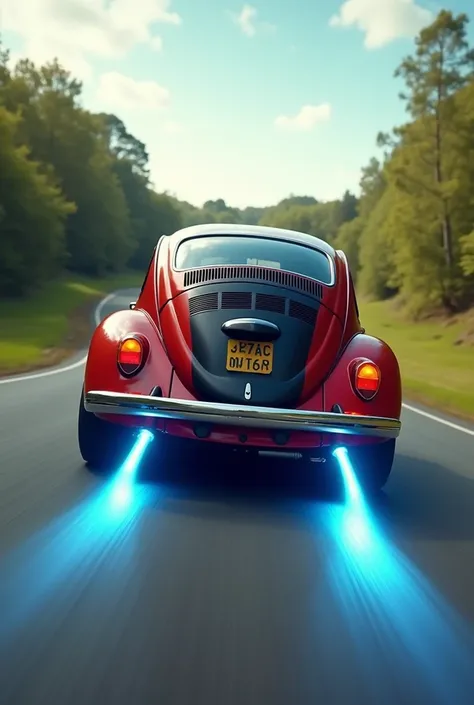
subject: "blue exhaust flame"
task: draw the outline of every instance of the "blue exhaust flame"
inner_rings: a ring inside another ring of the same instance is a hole
[[[348,499],[353,503],[359,503],[363,501],[363,496],[350,461],[347,448],[343,447],[338,447],[333,452],[334,457],[338,460],[344,481],[346,491],[348,494]]]
[[[400,674],[398,685],[398,702],[413,699],[412,687],[424,693],[424,701],[434,705],[469,705],[474,691],[474,673],[472,656],[474,652],[474,636],[472,628],[456,613],[417,568],[383,533],[366,501],[351,462],[347,448],[341,447],[332,451],[339,467],[344,487],[345,506],[332,507],[327,517],[329,531],[337,549],[331,555],[329,570],[333,591],[352,635],[354,657],[358,660],[362,676],[380,695],[394,674]],[[405,684],[403,674],[412,671],[412,684]]]
[[[141,430],[125,461],[110,481],[88,494],[79,505],[64,513],[34,535],[2,560],[2,579],[0,583],[0,599],[3,615],[0,625],[0,647],[6,646],[16,633],[41,611],[41,606],[54,596],[55,589],[60,587],[67,591],[73,575],[73,583],[78,584],[85,579],[92,566],[97,565],[106,559],[108,555],[130,541],[130,534],[136,530],[144,506],[151,501],[156,501],[157,493],[156,488],[138,487],[134,482],[144,455],[154,437],[150,430]]]
[[[332,452],[338,462],[343,480],[346,497],[346,507],[341,528],[343,529],[345,539],[351,544],[354,549],[361,550],[366,550],[372,545],[371,538],[370,525],[363,493],[357,479],[354,469],[350,460],[347,448],[343,447],[338,447]]]
[[[144,429],[139,432],[138,437],[125,461],[119,470],[112,489],[111,496],[113,506],[117,508],[125,508],[129,506],[132,500],[133,494],[133,484],[141,461],[149,445],[155,436],[148,430]]]

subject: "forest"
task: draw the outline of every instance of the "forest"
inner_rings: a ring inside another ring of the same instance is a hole
[[[131,133],[117,115],[91,113],[81,105],[82,84],[55,61],[39,67],[26,58],[12,65],[8,50],[0,44],[0,298],[25,298],[47,282],[68,273],[99,277],[127,270],[144,270],[158,238],[186,225],[207,222],[257,223],[306,231],[347,252],[360,297],[379,301],[396,296],[407,316],[416,319],[439,311],[450,316],[474,306],[474,51],[467,41],[468,16],[444,11],[415,38],[413,53],[405,58],[394,73],[405,85],[400,99],[406,105],[407,121],[388,134],[374,135],[374,144],[384,156],[372,159],[363,169],[358,196],[346,191],[337,201],[319,202],[317,195],[291,195],[272,207],[235,209],[221,199],[206,202],[201,208],[166,193],[155,193],[150,176],[147,146]]]

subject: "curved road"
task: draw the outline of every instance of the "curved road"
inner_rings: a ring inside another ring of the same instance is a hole
[[[284,472],[275,465],[237,469],[227,462],[212,470],[210,459],[182,456],[169,467],[156,446],[158,479],[136,486],[130,506],[112,509],[106,483],[85,470],[76,445],[76,420],[83,370],[79,357],[58,371],[0,384],[0,705],[313,705],[400,705],[471,705],[474,701],[474,430],[466,424],[405,409],[394,472],[383,497],[363,512],[328,494],[315,475],[302,477],[296,466]],[[100,316],[127,305],[134,292],[122,292],[101,306]]]

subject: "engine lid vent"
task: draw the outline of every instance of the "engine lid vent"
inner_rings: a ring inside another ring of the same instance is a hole
[[[222,292],[221,296],[217,293],[210,293],[194,295],[189,298],[189,311],[191,316],[208,311],[222,309],[267,311],[289,316],[300,320],[310,326],[314,326],[317,312],[315,307],[276,295],[260,294],[253,295],[249,292]]]
[[[216,310],[219,308],[218,295],[217,293],[207,293],[189,298],[189,307],[190,315],[196,315],[196,314],[212,310]]]
[[[300,291],[322,300],[323,286],[315,280],[285,271],[256,266],[212,266],[189,270],[184,273],[184,286],[189,287],[212,282],[219,282],[232,280],[237,281],[262,281]]]

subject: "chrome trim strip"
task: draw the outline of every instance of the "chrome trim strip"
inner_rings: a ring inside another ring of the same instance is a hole
[[[336,250],[336,255],[340,255],[343,260],[345,265],[346,283],[347,290],[346,297],[346,302],[344,322],[343,331],[343,336],[346,331],[349,311],[350,291],[350,274],[348,262],[347,258],[345,254],[342,250]]]
[[[221,326],[221,331],[230,338],[239,339],[239,334],[256,335],[260,342],[268,342],[273,341],[281,336],[281,329],[275,324],[261,318],[242,317],[227,320]]]
[[[401,429],[400,419],[381,417],[345,415],[328,412],[275,408],[185,400],[92,390],[85,394],[85,410],[97,414],[147,416],[192,422],[277,430],[314,432],[377,437],[389,439],[398,437]]]
[[[336,284],[336,272],[335,261],[334,257],[327,253],[325,253],[328,259],[329,259],[329,263],[331,272],[331,280],[330,284],[324,284],[324,282],[319,282],[325,286],[332,287]],[[320,249],[319,252],[323,252]],[[316,281],[321,281],[317,279],[316,279]]]

